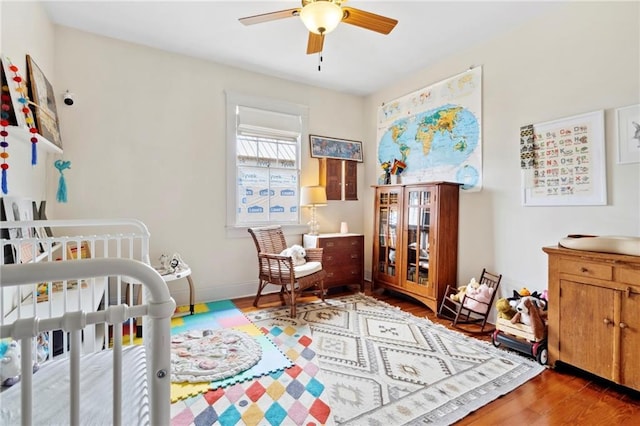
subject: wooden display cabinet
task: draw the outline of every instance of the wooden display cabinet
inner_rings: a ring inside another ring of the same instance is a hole
[[[459,205],[459,184],[448,182],[427,183],[400,185],[376,186],[374,230],[373,265],[372,277],[374,288],[385,288],[406,294],[423,303],[436,313],[448,284],[457,284],[458,213]]]
[[[563,362],[635,390],[640,390],[640,364],[637,359],[640,348],[640,263],[640,257],[567,249],[560,247],[545,247],[549,262],[548,281],[549,295],[548,334],[549,365],[554,366],[557,361]]]

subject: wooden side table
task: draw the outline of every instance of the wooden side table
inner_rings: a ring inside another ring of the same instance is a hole
[[[194,301],[195,296],[194,293],[194,285],[191,276],[191,269],[188,267],[183,267],[173,273],[168,273],[159,266],[153,266],[159,272],[164,281],[167,283],[181,279],[186,278],[188,282],[190,294],[190,306],[189,315],[193,315],[195,302]],[[136,337],[142,337],[142,326],[139,318],[136,318]],[[142,304],[142,286],[141,284],[136,296],[136,304]],[[188,314],[185,312],[174,314],[174,317],[180,317]],[[126,303],[129,303],[128,299]],[[128,296],[128,291],[126,293]]]
[[[190,306],[189,315],[194,315],[194,297],[195,299],[194,290],[194,285],[191,276],[191,269],[188,267],[184,268],[184,267],[175,272],[166,274],[161,274],[164,281],[168,283],[174,281],[184,278],[186,278],[188,282],[190,294]],[[177,314],[174,316],[183,316],[187,314],[186,312]]]

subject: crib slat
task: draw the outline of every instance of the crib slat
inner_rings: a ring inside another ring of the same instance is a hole
[[[71,347],[70,354],[70,422],[72,426],[80,426],[80,357],[81,343],[81,330],[75,330],[70,332],[70,343]]]
[[[113,422],[113,426],[121,426],[122,416],[122,323],[113,325],[113,402],[112,400]]]
[[[21,391],[22,396],[21,405],[22,412],[21,423],[24,426],[31,426],[33,413],[32,412],[33,407],[32,400],[33,402],[32,387],[33,377],[31,373],[32,369],[31,339],[25,338],[21,340],[21,371],[27,373],[21,375],[22,386]]]

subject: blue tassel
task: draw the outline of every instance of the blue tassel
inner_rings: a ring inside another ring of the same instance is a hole
[[[64,177],[63,170],[70,168],[72,162],[68,161],[58,160],[54,162],[54,166],[59,170],[60,174],[58,189],[56,197],[58,202],[65,203],[67,202],[67,191],[66,182]]]
[[[33,166],[37,165],[37,150],[36,143],[32,143],[32,148],[31,163]]]
[[[62,203],[66,203],[67,201],[67,191],[66,182],[63,174],[61,173],[59,180],[59,182],[57,194],[57,201]]]
[[[8,193],[7,176],[7,171],[6,169],[2,169],[2,184],[1,182],[2,187],[2,191],[5,195]]]

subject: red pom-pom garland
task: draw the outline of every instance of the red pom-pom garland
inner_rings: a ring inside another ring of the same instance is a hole
[[[9,120],[10,116],[9,112],[12,108],[12,104],[10,90],[7,85],[3,85],[1,94],[0,123],[1,130],[0,133],[0,147],[2,150],[0,157],[2,160],[0,167],[2,174],[2,182],[1,187],[4,194],[8,194],[7,175],[7,171],[9,167],[7,160],[9,156],[7,149],[9,145],[7,138],[9,135]],[[23,106],[19,109],[24,115],[31,136],[30,140],[32,144],[32,165],[37,165],[37,152],[36,145],[38,141],[37,135],[38,131],[36,127],[32,112],[28,105],[27,88],[22,77],[19,74],[19,68],[8,59],[9,63],[8,69],[15,74],[10,78],[16,85],[16,92],[19,93],[18,102]],[[10,76],[7,76],[8,83]]]
[[[0,117],[0,127],[2,127],[0,134],[1,139],[0,144],[2,151],[0,154],[0,158],[2,158],[2,163],[0,164],[1,174],[1,187],[3,194],[8,194],[7,175],[7,171],[9,167],[7,160],[9,156],[7,149],[9,145],[7,138],[9,134],[8,130],[9,122],[9,115],[11,98],[10,98],[8,86],[3,85],[0,97],[1,104]]]

